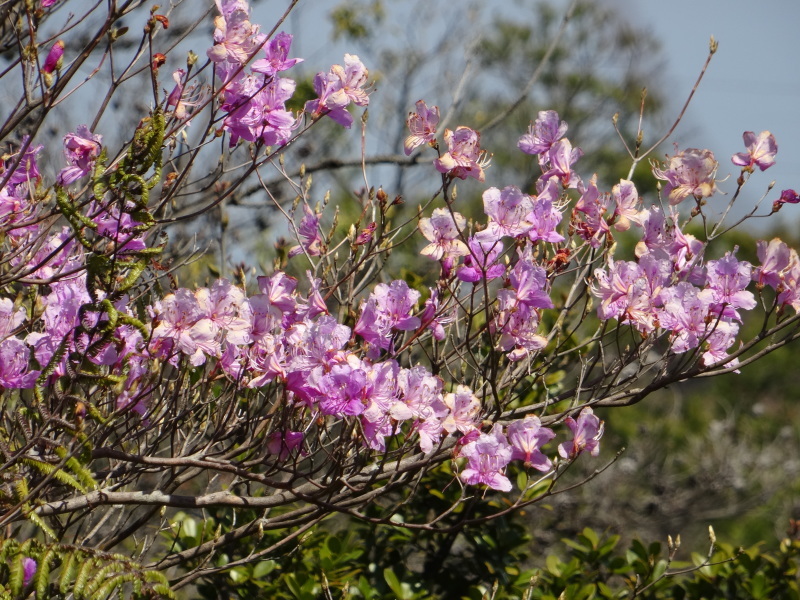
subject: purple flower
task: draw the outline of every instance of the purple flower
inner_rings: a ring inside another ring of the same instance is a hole
[[[293,36],[284,32],[280,32],[263,47],[266,58],[255,61],[251,67],[251,71],[261,73],[267,76],[273,76],[282,71],[288,70],[296,64],[304,60],[300,58],[288,59],[289,52],[293,38]]]
[[[708,288],[701,292],[700,296],[709,302],[711,309],[727,318],[731,318],[741,321],[737,309],[751,310],[757,304],[753,293],[745,290],[751,279],[752,266],[749,262],[737,260],[735,256],[736,248],[734,251],[726,253],[721,259],[707,262]]]
[[[26,343],[15,337],[10,337],[0,342],[0,386],[5,388],[18,389],[28,389],[33,387],[40,372],[29,370],[30,349]]]
[[[593,456],[599,455],[599,441],[603,434],[604,428],[604,424],[593,414],[593,410],[589,407],[584,407],[579,415],[577,421],[571,417],[567,417],[565,422],[572,432],[574,439],[570,442],[565,442],[559,445],[558,450],[560,455],[566,459],[573,459],[583,452],[588,452]]]
[[[320,256],[324,242],[319,229],[319,225],[321,214],[314,211],[306,204],[303,205],[304,214],[297,232],[302,239],[301,244],[291,248],[288,254],[289,259],[304,252],[309,256]]]
[[[552,461],[541,452],[541,447],[557,436],[553,431],[542,426],[538,416],[528,416],[523,419],[515,421],[509,424],[507,430],[508,440],[513,448],[512,460],[522,460],[527,467],[531,467],[543,472],[551,470],[553,466]]]
[[[301,447],[304,439],[304,432],[296,432],[292,431],[280,432],[275,431],[267,438],[267,449],[270,454],[274,455],[278,455],[278,461],[285,461],[293,451]]]
[[[489,434],[481,434],[477,439],[466,444],[461,451],[461,455],[468,459],[468,466],[460,475],[461,480],[470,485],[484,484],[493,489],[500,491],[511,491],[511,481],[504,474],[505,467],[512,459],[513,449],[503,434],[500,425],[496,425]]]
[[[562,214],[556,206],[559,194],[557,184],[554,179],[549,179],[537,196],[533,200],[533,209],[527,218],[533,224],[526,234],[533,243],[540,240],[551,243],[558,243],[564,241],[564,237],[555,230],[562,219]]]
[[[91,132],[85,124],[77,127],[76,133],[69,133],[64,138],[64,148],[67,161],[70,165],[59,172],[57,179],[59,185],[66,186],[90,173],[94,165],[95,160],[99,155],[101,151],[102,136]]]
[[[486,190],[483,194],[484,212],[490,218],[486,229],[480,233],[480,239],[485,240],[498,240],[503,236],[516,237],[524,234],[533,227],[533,223],[529,220],[529,216],[533,209],[533,199],[515,186],[506,186],[503,190],[493,187]]]
[[[783,204],[788,203],[795,204],[800,203],[800,195],[795,190],[791,189],[786,189],[781,192],[779,199],[773,202],[773,206],[772,208],[773,212],[777,212]]]
[[[764,171],[775,163],[775,158],[778,148],[774,136],[768,131],[763,131],[757,136],[751,131],[746,131],[743,135],[744,144],[747,148],[748,152],[740,153],[735,154],[731,159],[734,165],[743,167],[743,169],[752,171],[754,166],[758,166],[761,171]]]
[[[616,185],[612,188],[612,196],[615,202],[615,211],[612,219],[615,219],[614,226],[617,231],[625,231],[629,229],[631,221],[639,223],[640,212],[637,208],[639,204],[639,195],[632,181],[626,180],[620,180],[620,183]]]
[[[689,148],[669,158],[663,168],[653,167],[653,173],[655,177],[666,182],[663,188],[663,193],[668,199],[671,205],[679,204],[690,195],[697,198],[710,197],[718,191],[715,178],[718,163],[710,150],[702,150]]]
[[[37,570],[38,566],[37,561],[29,557],[25,557],[22,562],[23,566],[23,586],[27,586],[32,580]]]
[[[573,210],[573,219],[576,223],[577,232],[582,238],[590,242],[592,247],[597,248],[601,245],[601,239],[611,230],[604,216],[608,208],[609,199],[607,194],[600,194],[596,184],[596,174],[590,179],[588,187],[581,183],[579,189],[581,196]]]
[[[369,343],[368,357],[375,358],[379,355],[380,350],[390,350],[393,330],[406,331],[415,329],[420,326],[420,318],[411,316],[411,311],[421,295],[418,291],[411,289],[405,281],[395,280],[388,285],[379,283],[362,307],[362,311],[354,330],[359,335]]]
[[[463,266],[457,270],[457,277],[462,281],[473,283],[485,279],[490,280],[505,275],[506,266],[502,264],[496,264],[497,259],[503,250],[503,242],[491,240],[482,240],[479,234],[469,239],[468,246],[471,254],[465,256]]]
[[[583,151],[579,148],[573,148],[569,140],[565,139],[558,141],[550,147],[548,154],[549,170],[542,174],[540,180],[545,181],[553,177],[557,177],[561,182],[564,188],[576,188],[581,183],[581,179],[572,169],[572,165],[580,159],[583,155]]]
[[[458,126],[455,132],[446,128],[444,135],[444,139],[448,146],[448,152],[434,161],[434,166],[439,172],[447,174],[455,178],[465,179],[471,177],[481,182],[485,181],[484,169],[489,165],[489,159],[486,152],[480,149],[480,134],[468,127]]]
[[[245,0],[215,0],[221,15],[215,18],[214,46],[206,52],[210,60],[218,64],[223,71],[223,79],[227,79],[224,74],[229,64],[237,67],[246,63],[248,59],[264,44],[265,36],[258,33],[259,27],[251,24],[249,20],[249,7]]]
[[[539,314],[532,306],[519,302],[516,292],[506,289],[502,289],[497,292],[498,311],[490,325],[493,334],[499,334],[497,346],[501,351],[509,352],[507,357],[511,361],[521,360],[547,346],[547,338],[537,334],[539,323]]]
[[[345,54],[344,67],[340,65],[333,65],[329,73],[318,73],[314,79],[314,87],[319,98],[306,103],[304,111],[311,114],[315,119],[325,115],[346,128],[350,128],[353,121],[352,115],[347,111],[347,107],[351,102],[359,106],[366,106],[370,103],[367,91],[361,88],[366,84],[369,73],[357,55]]]
[[[438,106],[434,106],[429,109],[423,100],[416,101],[416,112],[409,113],[407,124],[411,134],[405,139],[404,146],[404,151],[406,155],[410,155],[414,149],[425,144],[429,144],[435,140],[436,130],[439,119],[439,110]]]
[[[559,117],[557,112],[552,110],[540,111],[536,120],[533,124],[529,126],[527,134],[523,135],[518,142],[518,147],[524,152],[533,155],[542,155],[548,152],[553,145],[566,133],[568,127],[565,121],[559,122]]]

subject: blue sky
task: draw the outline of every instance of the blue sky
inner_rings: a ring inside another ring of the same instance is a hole
[[[733,190],[738,172],[730,162],[730,155],[744,150],[741,136],[744,130],[771,130],[779,144],[778,163],[764,173],[755,173],[741,198],[742,210],[766,191],[769,181],[777,181],[767,200],[777,199],[781,188],[800,188],[800,60],[798,49],[800,21],[800,0],[670,0],[664,3],[653,0],[596,0],[613,6],[632,23],[651,33],[662,46],[663,71],[658,74],[659,83],[668,89],[672,115],[677,114],[693,85],[705,60],[711,34],[719,43],[719,49],[681,124],[668,142],[676,142],[682,147],[699,147],[712,149],[720,163],[719,176],[731,175],[721,188],[729,192]],[[332,62],[341,62],[344,51],[355,51],[341,43],[331,43],[329,14],[342,0],[301,0],[286,29],[298,32],[296,52],[305,57],[308,69],[325,70]],[[446,31],[456,14],[447,2],[434,0],[421,4],[408,0],[383,0],[392,17],[384,24],[387,36],[407,35],[410,30]],[[499,11],[512,14],[530,0],[495,0],[476,4],[477,23]],[[285,8],[285,2],[254,2],[253,20],[266,26]],[[415,6],[424,6],[426,11],[439,15],[440,23],[424,19],[414,23]],[[800,221],[800,206],[786,206],[780,215],[793,221]],[[457,15],[462,21],[470,16],[463,3]],[[369,66],[370,57],[362,53],[361,59]],[[651,139],[660,136],[661,132],[647,132]],[[665,145],[659,156],[671,150],[671,145]],[[554,0],[555,4],[568,5],[567,0]]]

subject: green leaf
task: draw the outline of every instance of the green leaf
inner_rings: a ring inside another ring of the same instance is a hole
[[[397,597],[399,599],[405,598],[405,593],[401,584],[399,580],[391,568],[388,567],[383,571],[384,579],[389,586],[392,591]]]

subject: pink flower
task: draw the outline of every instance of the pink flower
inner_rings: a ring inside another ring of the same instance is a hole
[[[584,407],[579,415],[577,421],[571,417],[567,417],[565,422],[572,432],[574,439],[570,442],[565,442],[559,445],[558,450],[560,455],[566,459],[573,459],[582,453],[587,451],[593,456],[599,455],[599,441],[603,434],[604,428],[604,424],[593,414],[593,410],[589,407]]]
[[[511,461],[513,450],[503,434],[499,425],[495,426],[489,434],[481,434],[477,439],[466,444],[461,451],[461,455],[467,457],[468,461],[467,468],[460,474],[460,478],[468,485],[475,485],[484,484],[493,489],[500,491],[510,491],[512,487],[510,481],[504,474],[505,467]]]
[[[208,57],[222,68],[224,74],[231,65],[236,66],[245,64],[249,58],[262,46],[265,40],[265,36],[258,33],[260,27],[252,25],[249,19],[250,8],[245,0],[216,0],[218,9],[222,14],[216,17],[214,22],[215,26],[214,37],[215,45],[207,51]]]
[[[551,430],[542,426],[538,416],[528,416],[523,419],[515,421],[509,424],[507,430],[508,440],[513,448],[512,460],[523,460],[527,467],[531,467],[543,472],[551,470],[553,466],[552,461],[541,452],[541,447],[554,438],[556,434]]]
[[[671,156],[663,169],[657,167],[653,167],[653,173],[656,178],[667,182],[663,188],[663,193],[672,205],[678,204],[690,195],[697,198],[710,197],[718,191],[715,178],[718,163],[710,150],[702,150],[690,148]]]
[[[551,146],[548,152],[548,161],[550,165],[550,169],[541,175],[540,181],[547,181],[549,178],[556,177],[560,180],[564,188],[576,188],[581,182],[580,177],[571,168],[583,155],[583,151],[579,148],[573,148],[569,140],[565,139],[558,141]]]
[[[768,243],[762,240],[757,242],[757,255],[762,264],[756,268],[753,274],[753,280],[756,281],[758,286],[768,285],[776,289],[780,285],[783,278],[783,271],[790,265],[790,248],[778,238],[774,238]]]
[[[449,433],[453,433],[457,430],[464,434],[476,430],[476,425],[475,421],[478,416],[480,409],[480,402],[469,387],[462,385],[458,385],[455,392],[446,394],[443,400],[445,405],[450,411],[442,423],[443,429]]]
[[[344,67],[340,65],[333,65],[329,73],[318,73],[315,77],[313,84],[319,98],[306,103],[304,110],[316,118],[326,115],[344,127],[348,128],[352,125],[353,119],[352,115],[347,111],[347,107],[351,102],[358,106],[366,106],[370,103],[367,91],[361,88],[366,84],[369,72],[360,60],[358,56],[346,54],[344,58]]]
[[[292,431],[280,432],[275,431],[268,437],[267,446],[268,452],[273,455],[278,455],[278,461],[285,461],[293,451],[301,447],[304,439],[304,432],[294,432]]]
[[[639,204],[639,195],[632,181],[626,180],[620,180],[620,183],[616,185],[612,188],[612,196],[615,202],[615,210],[613,219],[615,219],[614,226],[617,231],[625,231],[629,229],[631,221],[639,223],[640,212],[637,208]]]
[[[515,237],[522,235],[532,228],[533,224],[528,218],[533,209],[533,199],[528,195],[523,193],[515,186],[506,186],[503,190],[493,187],[486,190],[483,194],[484,212],[490,218],[486,229],[479,234],[480,240],[497,240],[504,236]]]
[[[466,220],[459,212],[452,212],[445,208],[438,208],[433,210],[431,218],[421,218],[418,225],[420,231],[430,243],[421,250],[420,254],[439,260],[449,257],[464,256],[470,254],[467,246],[460,238],[460,232],[464,231],[466,224]]]
[[[410,155],[414,149],[425,144],[429,144],[435,140],[436,130],[439,119],[439,110],[438,106],[434,106],[429,109],[423,100],[416,101],[416,112],[410,113],[407,120],[407,124],[411,134],[405,139],[404,146],[404,151],[406,155]]]
[[[381,350],[391,350],[393,331],[406,331],[416,329],[421,323],[419,318],[411,315],[414,306],[419,299],[421,294],[417,291],[410,288],[404,280],[395,280],[388,285],[384,284],[378,284],[363,306],[358,320],[353,331],[368,342],[369,348],[366,356],[374,359],[379,355]]]
[[[758,166],[761,171],[764,171],[775,163],[775,158],[778,148],[774,136],[768,131],[763,131],[757,136],[751,131],[746,131],[743,135],[744,144],[747,148],[748,152],[740,153],[735,154],[731,159],[734,164],[742,167],[746,170],[752,171],[754,166]]]
[[[444,139],[448,146],[449,151],[434,161],[434,165],[439,172],[447,174],[455,178],[465,179],[471,177],[481,182],[485,181],[484,169],[490,163],[486,152],[480,149],[480,134],[468,127],[458,126],[455,132],[446,128],[444,135]]]
[[[92,133],[86,125],[79,125],[75,133],[68,133],[64,138],[64,147],[66,159],[71,165],[61,170],[56,178],[60,186],[66,186],[90,173],[94,166],[95,160],[101,152],[102,135]]]

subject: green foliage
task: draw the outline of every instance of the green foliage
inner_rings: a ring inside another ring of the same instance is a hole
[[[122,555],[107,553],[92,549],[61,544],[44,544],[32,539],[19,542],[13,539],[0,540],[0,598],[16,598],[29,597],[33,591],[37,598],[43,600],[73,598],[77,600],[99,600],[114,597],[136,600],[148,598],[176,598],[165,575],[156,571],[146,569],[136,562]],[[33,559],[38,564],[35,573],[29,582],[24,582],[24,559]]]

